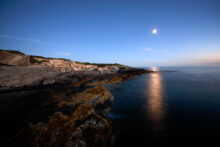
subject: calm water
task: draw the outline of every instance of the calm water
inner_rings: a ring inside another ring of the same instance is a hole
[[[135,146],[139,145],[143,146],[159,144],[174,144],[179,145],[185,143],[191,143],[202,144],[206,143],[211,144],[216,143],[220,144],[220,67],[164,67],[159,70],[175,70],[176,72],[155,73],[142,75],[128,81],[112,86],[108,87],[114,96],[115,97],[114,102],[108,115],[115,123],[121,125],[121,133],[116,142],[116,146],[121,146],[125,145],[130,146]]]

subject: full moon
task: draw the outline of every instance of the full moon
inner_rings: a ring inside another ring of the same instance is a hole
[[[157,29],[153,29],[152,32],[153,34],[157,34],[158,30]]]

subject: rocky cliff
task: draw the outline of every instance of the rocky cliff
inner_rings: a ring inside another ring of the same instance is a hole
[[[63,59],[56,59],[33,56],[28,56],[16,51],[0,51],[0,60],[0,109],[1,121],[0,145],[3,146],[112,146],[114,141],[117,130],[113,123],[109,119],[105,117],[105,113],[108,109],[113,101],[113,97],[105,87],[105,84],[112,84],[135,77],[135,75],[150,72],[145,70],[116,64],[101,64],[81,63]]]

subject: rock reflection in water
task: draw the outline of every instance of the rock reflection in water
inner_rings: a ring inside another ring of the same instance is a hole
[[[150,78],[148,84],[147,97],[148,97],[147,101],[147,105],[146,107],[147,109],[147,113],[149,118],[152,122],[153,126],[153,129],[157,131],[165,129],[164,128],[163,124],[164,116],[164,107],[163,96],[163,92],[162,81],[160,73],[152,73],[154,74],[150,74]]]

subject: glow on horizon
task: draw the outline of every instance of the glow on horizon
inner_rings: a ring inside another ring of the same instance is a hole
[[[169,57],[169,59],[165,59],[161,58],[153,59],[152,55],[153,56],[158,56],[162,54],[160,52],[152,50],[150,53],[148,52],[146,53],[150,54],[148,56],[144,61],[139,60],[141,61],[135,62],[136,63],[130,65],[134,66],[141,67],[150,67],[154,66],[158,67],[163,66],[219,66],[220,64],[220,52],[204,52],[194,51],[190,53],[191,52],[178,52],[180,53],[170,51],[169,53],[171,54],[167,55],[163,55]]]
[[[201,53],[199,53],[195,55],[191,54],[193,55],[189,55],[186,57],[182,57],[184,58],[180,60],[176,60],[175,62],[176,64],[189,65],[220,65],[220,53],[205,53],[207,54]]]
[[[150,70],[153,71],[159,71],[159,68],[157,67],[151,67]]]

